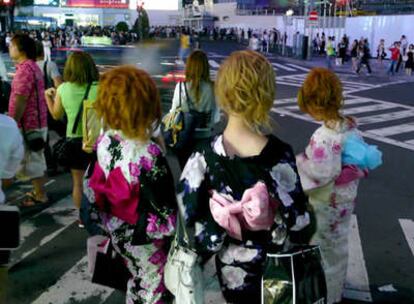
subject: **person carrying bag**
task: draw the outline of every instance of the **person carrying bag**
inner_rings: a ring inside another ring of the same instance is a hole
[[[175,297],[175,304],[200,304],[204,303],[203,284],[203,277],[201,268],[198,262],[198,255],[190,248],[190,240],[188,235],[180,212],[178,212],[177,219],[177,228],[176,235],[169,251],[167,262],[164,269],[164,282],[166,287]]]
[[[60,139],[53,147],[53,153],[54,157],[58,162],[62,166],[66,167],[70,167],[72,157],[76,151],[77,146],[82,145],[84,141],[83,137],[76,137],[74,138],[70,137],[66,137]],[[72,129],[72,134],[76,133],[80,120],[82,114],[85,101],[88,97],[91,86],[91,84],[88,84],[80,106],[79,111],[77,115]]]

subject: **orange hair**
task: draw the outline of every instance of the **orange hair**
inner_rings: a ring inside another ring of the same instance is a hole
[[[342,85],[340,80],[335,73],[325,68],[315,68],[310,71],[298,93],[298,103],[301,110],[306,113],[311,114],[311,112],[320,114],[324,121],[333,120],[340,120],[341,118],[340,110],[343,104],[343,94]]]
[[[145,141],[151,137],[153,124],[155,122],[159,122],[161,115],[161,108],[159,94],[154,82],[146,72],[133,66],[123,66],[112,69],[101,76],[96,103],[96,108],[98,115],[102,118],[105,125],[115,130],[121,130],[126,137]]]
[[[220,67],[217,78],[215,88],[219,104],[225,112],[241,116],[246,124],[254,131],[260,134],[262,126],[270,129],[270,121],[269,112],[274,103],[275,95],[275,73],[273,67],[263,55],[253,51],[236,51],[229,56]]]

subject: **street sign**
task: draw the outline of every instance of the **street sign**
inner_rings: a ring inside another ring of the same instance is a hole
[[[307,21],[308,26],[317,26],[319,25],[318,12],[314,10],[309,13],[308,22]]]
[[[309,21],[318,21],[318,12],[316,11],[311,11],[309,14]]]

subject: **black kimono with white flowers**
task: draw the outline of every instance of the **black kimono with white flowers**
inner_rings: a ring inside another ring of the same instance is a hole
[[[295,156],[290,146],[273,136],[268,136],[268,142],[259,155],[245,158],[236,157],[232,158],[226,156],[222,141],[222,134],[199,145],[188,161],[182,173],[177,193],[178,202],[182,205],[185,221],[188,229],[194,233],[193,246],[204,261],[216,253],[216,264],[218,276],[224,296],[229,303],[259,303],[260,297],[260,284],[266,255],[269,251],[276,252],[280,251],[288,238],[300,243],[301,231],[311,222],[307,210],[307,198],[303,193],[296,167]],[[229,195],[237,201],[241,199],[245,190],[255,185],[259,180],[265,183],[271,199],[279,203],[273,224],[269,230],[253,231],[242,229],[242,240],[234,239],[219,225],[215,221],[211,213],[209,202],[213,189],[221,194]]]

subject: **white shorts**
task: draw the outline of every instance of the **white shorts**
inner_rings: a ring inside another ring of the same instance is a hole
[[[24,158],[23,159],[20,167],[16,175],[17,178],[22,181],[25,181],[37,178],[43,177],[47,168],[43,149],[39,151],[35,152],[31,151],[27,148],[26,144],[24,144],[25,148]],[[47,128],[40,129],[43,133],[44,140],[46,141],[47,135]]]

